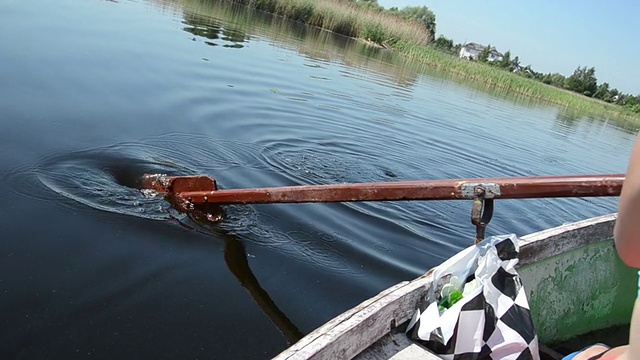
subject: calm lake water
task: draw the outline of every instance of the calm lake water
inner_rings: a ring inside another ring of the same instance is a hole
[[[175,212],[161,198],[145,196],[133,187],[143,173],[206,174],[215,177],[222,188],[476,177],[613,173],[624,173],[634,136],[600,119],[585,118],[547,105],[496,94],[445,77],[419,65],[343,37],[215,1],[70,1],[7,0],[0,2],[0,230],[0,358],[222,358],[269,358],[334,316],[399,281],[410,280],[473,242],[469,201],[230,206],[221,224],[202,223]],[[487,234],[530,232],[615,211],[617,199],[508,200],[499,202]]]

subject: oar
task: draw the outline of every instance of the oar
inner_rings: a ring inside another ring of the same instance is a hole
[[[218,190],[214,179],[204,176],[183,176],[145,175],[142,180],[143,188],[165,193],[192,204],[254,204],[277,203],[332,202],[420,200],[465,200],[481,198],[486,199],[516,199],[527,198],[619,196],[625,174],[609,174],[607,175],[589,175],[489,178],[366,183],[291,186],[264,188]]]
[[[602,175],[546,176],[534,177],[489,178],[392,182],[292,186],[252,189],[240,189],[218,190],[214,179],[204,176],[184,176],[146,175],[141,179],[142,187],[164,193],[179,211],[197,213],[202,205],[325,202],[424,200],[473,200],[471,219],[476,228],[476,244],[484,239],[486,227],[492,217],[494,199],[520,199],[525,198],[619,196],[624,180],[624,174]]]

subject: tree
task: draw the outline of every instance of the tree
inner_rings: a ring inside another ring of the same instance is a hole
[[[625,105],[626,107],[631,108],[635,107],[640,103],[640,99],[638,96],[634,96],[630,94],[629,94]]]
[[[609,90],[609,94],[610,98],[609,102],[616,102],[618,99],[620,95],[620,91],[618,89],[614,88]]]
[[[430,9],[425,6],[416,6],[414,7],[406,7],[400,10],[400,17],[407,19],[414,20],[422,24],[426,27],[429,32],[430,36],[429,43],[435,39],[436,25],[436,16]]]
[[[609,90],[609,83],[605,82],[598,86],[598,87],[593,96],[595,98],[607,101],[610,101],[611,95],[610,97]]]
[[[565,83],[565,87],[570,90],[583,94],[590,97],[596,92],[597,88],[597,80],[595,76],[595,68],[593,67],[589,68],[585,67],[578,67],[570,77],[568,77]]]
[[[528,65],[522,69],[521,74],[523,76],[527,78],[531,78],[542,81],[544,77],[541,73],[539,73],[532,69],[531,65],[530,64]]]
[[[447,38],[443,35],[441,35],[435,40],[434,45],[434,47],[447,52],[451,52],[453,47],[453,42],[452,40]]]
[[[491,45],[489,44],[482,50],[478,56],[478,60],[481,62],[487,62],[491,51]]]
[[[503,57],[498,63],[498,65],[500,68],[510,70],[511,68],[511,55],[510,51],[506,51],[503,55]]]
[[[456,44],[452,47],[452,53],[458,55],[459,55],[463,45],[460,43]]]
[[[519,61],[519,56],[515,56],[515,57],[511,62],[511,67],[512,71],[517,72],[518,72],[521,70],[520,59]]]
[[[566,80],[565,76],[559,73],[547,73],[549,74],[545,74],[542,78],[542,82],[556,87],[560,87],[560,88],[564,87]]]

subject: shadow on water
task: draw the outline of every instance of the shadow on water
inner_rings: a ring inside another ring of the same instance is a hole
[[[214,176],[221,188],[236,188],[246,186],[246,181],[255,186],[258,178],[266,185],[302,184],[343,181],[394,179],[405,175],[381,164],[369,168],[362,165],[354,152],[354,158],[336,162],[334,147],[346,151],[340,143],[316,144],[249,143],[221,140],[199,135],[173,133],[132,142],[51,155],[37,163],[8,173],[3,180],[9,185],[9,190],[23,196],[94,216],[95,210],[176,224],[183,228],[225,242],[225,263],[241,285],[248,291],[255,302],[292,344],[302,335],[298,329],[278,307],[250,270],[244,245],[249,244],[269,249],[327,274],[336,273],[354,277],[363,275],[362,262],[371,262],[377,265],[394,262],[385,256],[389,248],[377,248],[385,241],[376,241],[371,248],[351,238],[366,238],[366,234],[353,229],[337,220],[348,214],[370,220],[368,207],[354,207],[339,205],[324,207],[299,206],[286,208],[251,206],[226,206],[222,217],[219,208],[207,209],[197,213],[183,214],[176,210],[159,194],[140,189],[140,178],[145,174],[191,175],[202,174]],[[393,219],[381,219],[376,228],[384,229],[395,236],[406,233],[407,238],[423,239],[419,235],[396,224]],[[321,226],[309,226],[300,212],[310,216],[319,216]],[[406,271],[405,267],[392,265],[392,271]],[[301,147],[309,151],[307,155],[299,156]]]
[[[259,281],[249,266],[247,250],[241,240],[221,227],[220,222],[224,209],[220,206],[212,204],[204,207],[197,208],[186,216],[199,227],[194,227],[186,222],[178,221],[180,225],[190,230],[199,232],[208,235],[214,234],[225,239],[224,260],[229,270],[248,293],[262,311],[285,337],[289,346],[301,339],[304,335],[299,329],[277,305],[267,291],[261,286]]]
[[[22,196],[85,213],[97,210],[158,221],[168,221],[206,233],[223,229],[228,234],[240,237],[246,242],[276,251],[294,260],[322,268],[325,272],[358,273],[359,269],[353,268],[333,242],[311,242],[305,237],[298,236],[305,224],[291,220],[292,213],[281,213],[278,209],[255,206],[232,205],[226,206],[222,218],[218,212],[210,212],[208,220],[219,221],[214,228],[207,228],[200,220],[178,212],[161,196],[152,191],[140,190],[138,179],[145,174],[192,175],[200,174],[213,176],[221,189],[260,186],[251,179],[264,178],[264,186],[292,185],[304,183],[299,181],[289,182],[285,176],[271,172],[271,165],[263,157],[263,145],[217,139],[199,135],[171,133],[137,141],[49,156],[35,165],[17,169],[5,175],[9,190]]]
[[[353,229],[354,222],[342,223],[342,217],[351,215],[368,222],[376,208],[342,206],[313,207],[301,205],[289,208],[250,206],[225,206],[224,215],[220,218],[220,208],[209,208],[197,213],[183,214],[176,210],[159,194],[141,190],[139,179],[145,174],[193,175],[206,174],[216,177],[221,187],[241,187],[243,177],[254,181],[260,176],[264,184],[273,185],[344,181],[392,179],[402,175],[387,167],[364,167],[356,160],[336,163],[331,155],[336,144],[327,144],[329,153],[318,151],[313,154],[314,145],[308,143],[310,154],[302,158],[296,157],[299,151],[283,144],[260,145],[215,139],[187,134],[174,133],[133,142],[48,156],[38,163],[9,173],[2,180],[9,185],[9,190],[23,196],[94,216],[95,210],[177,224],[183,228],[225,242],[224,257],[227,267],[260,308],[285,336],[290,344],[301,337],[301,332],[278,307],[249,267],[245,245],[259,246],[281,254],[307,266],[316,267],[325,274],[339,273],[343,276],[359,277],[363,275],[362,263],[389,266],[388,272],[408,270],[385,255],[391,250],[383,246],[382,240],[369,244],[353,240],[367,237],[366,232],[375,230]],[[393,219],[380,215],[376,227],[392,235],[420,241],[423,237],[411,230],[402,228]],[[300,212],[317,218],[318,227],[305,224]],[[409,241],[395,246],[413,246]],[[345,178],[337,177],[341,174],[352,174]]]
[[[243,287],[247,290],[255,302],[286,338],[290,345],[296,342],[303,337],[303,333],[291,321],[278,307],[264,288],[263,289],[249,266],[247,259],[247,253],[242,242],[232,237],[225,241],[224,259],[229,269],[238,280]]]
[[[186,214],[180,212],[173,207],[169,199],[153,191],[142,189],[140,180],[144,174],[194,175],[197,171],[197,164],[180,165],[177,158],[172,159],[172,154],[177,155],[168,141],[163,137],[162,146],[143,146],[130,144],[80,151],[49,157],[32,168],[15,170],[4,177],[11,190],[23,196],[52,203],[61,203],[60,195],[73,201],[63,204],[76,210],[92,211],[89,208],[153,220],[166,220],[177,224],[186,229],[224,241],[224,260],[229,270],[262,311],[285,337],[289,345],[293,344],[304,335],[277,305],[266,290],[262,287],[249,265],[247,252],[243,243],[233,232],[239,229],[232,224],[225,223],[225,219],[241,219],[244,225],[256,220],[250,217],[252,212],[248,206],[238,206],[223,210],[221,206],[211,206]],[[226,143],[229,154],[246,157],[240,149],[246,149],[248,144]],[[206,155],[213,162],[228,164],[233,163],[232,156],[226,159],[211,153]],[[78,207],[77,202],[88,207]],[[150,152],[155,152],[155,156],[150,156]]]
[[[301,339],[304,335],[299,329],[277,305],[266,290],[262,287],[250,267],[248,261],[248,254],[244,245],[237,237],[220,228],[218,221],[211,221],[210,215],[212,211],[217,213],[223,210],[219,207],[203,209],[190,214],[188,217],[200,225],[201,229],[191,228],[191,230],[201,232],[203,228],[224,238],[225,245],[224,250],[224,260],[229,270],[247,291],[253,300],[262,311],[285,337],[289,345],[294,343]],[[190,226],[185,224],[186,228]]]

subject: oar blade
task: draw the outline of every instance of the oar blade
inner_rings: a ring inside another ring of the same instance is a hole
[[[148,174],[143,176],[141,181],[143,189],[154,190],[161,193],[167,193],[175,195],[185,192],[214,191],[217,190],[217,185],[215,179],[205,176],[169,176],[162,174]]]

